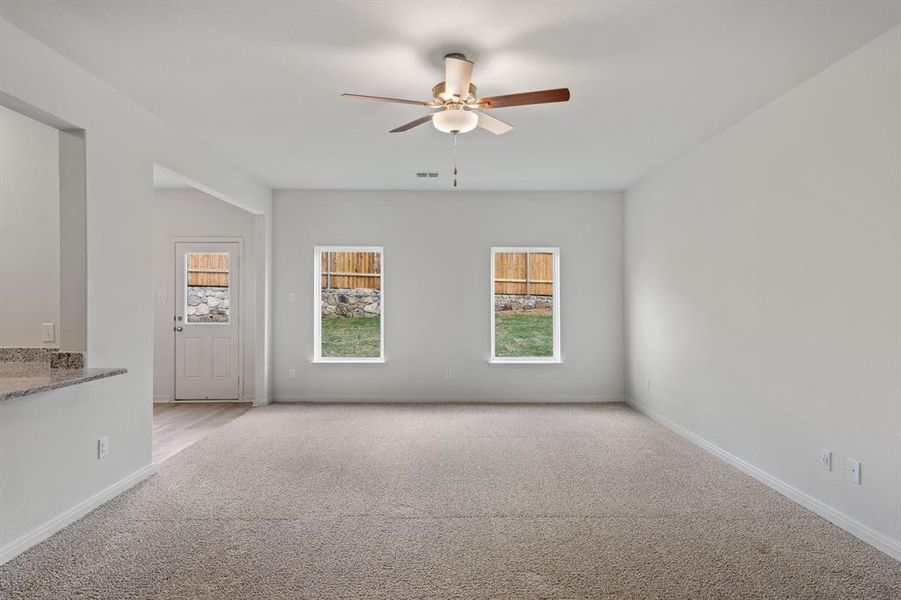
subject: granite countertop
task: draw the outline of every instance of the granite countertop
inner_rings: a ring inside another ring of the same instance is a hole
[[[78,384],[123,374],[128,371],[123,368],[51,368],[48,362],[11,362],[0,362],[0,401]]]

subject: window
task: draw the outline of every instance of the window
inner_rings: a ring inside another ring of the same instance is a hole
[[[491,248],[491,363],[530,363],[541,362],[556,363],[560,361],[559,248]]]
[[[186,253],[187,268],[185,308],[187,323],[228,323],[230,319],[230,253]]]
[[[314,360],[318,362],[384,362],[384,272],[383,251],[381,247],[316,247],[314,269],[315,273]]]

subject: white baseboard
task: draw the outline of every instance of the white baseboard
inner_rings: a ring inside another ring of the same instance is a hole
[[[775,477],[752,464],[732,454],[659,413],[633,400],[626,400],[627,404],[670,430],[685,438],[787,497],[897,560],[901,562],[901,542],[894,540],[835,509],[810,495]]]
[[[37,528],[0,548],[0,565],[14,558],[29,548],[43,541],[88,513],[155,473],[158,465],[151,463],[90,497],[41,525]]]
[[[171,394],[162,394],[160,395],[153,395],[153,403],[172,403],[176,401]],[[223,400],[226,401],[253,402],[255,406],[260,405],[267,404],[269,401],[257,402],[253,395],[245,395],[237,400]],[[199,400],[195,401],[183,400],[179,402],[211,402],[208,400]]]
[[[533,396],[524,396],[508,397],[421,395],[406,396],[400,395],[276,395],[272,401],[281,403],[296,402],[323,403],[439,403],[604,403],[623,402],[623,397],[611,397],[591,395]]]
[[[154,402],[156,403],[179,404],[179,405],[188,404],[207,404],[230,403],[238,403],[236,404],[255,402],[253,399],[242,399],[205,399],[183,400],[174,400],[166,402]]]

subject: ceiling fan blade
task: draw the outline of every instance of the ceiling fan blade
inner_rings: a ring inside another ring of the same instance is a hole
[[[462,54],[454,54],[445,56],[445,92],[450,95],[459,97],[465,99],[469,95],[469,91],[474,63],[465,58]]]
[[[403,132],[416,127],[427,122],[431,121],[433,116],[436,113],[430,113],[430,114],[405,124],[394,129],[389,132],[392,133]]]
[[[371,100],[383,102],[407,104],[422,106],[431,106],[433,103],[423,101],[402,99],[387,97],[365,95],[346,93],[340,95],[351,99],[366,100]]]
[[[478,126],[496,135],[501,135],[510,131],[515,128],[513,126],[501,120],[480,111],[476,111],[478,118]]]
[[[570,100],[570,92],[568,88],[559,88],[555,89],[513,94],[482,98],[476,103],[479,108],[486,109],[559,102],[564,102]]]

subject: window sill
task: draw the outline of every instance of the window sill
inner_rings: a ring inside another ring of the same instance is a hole
[[[562,359],[556,358],[511,358],[493,358],[489,360],[489,364],[554,364],[558,365],[563,364]]]
[[[384,358],[318,358],[310,361],[315,364],[383,364],[386,362]]]

